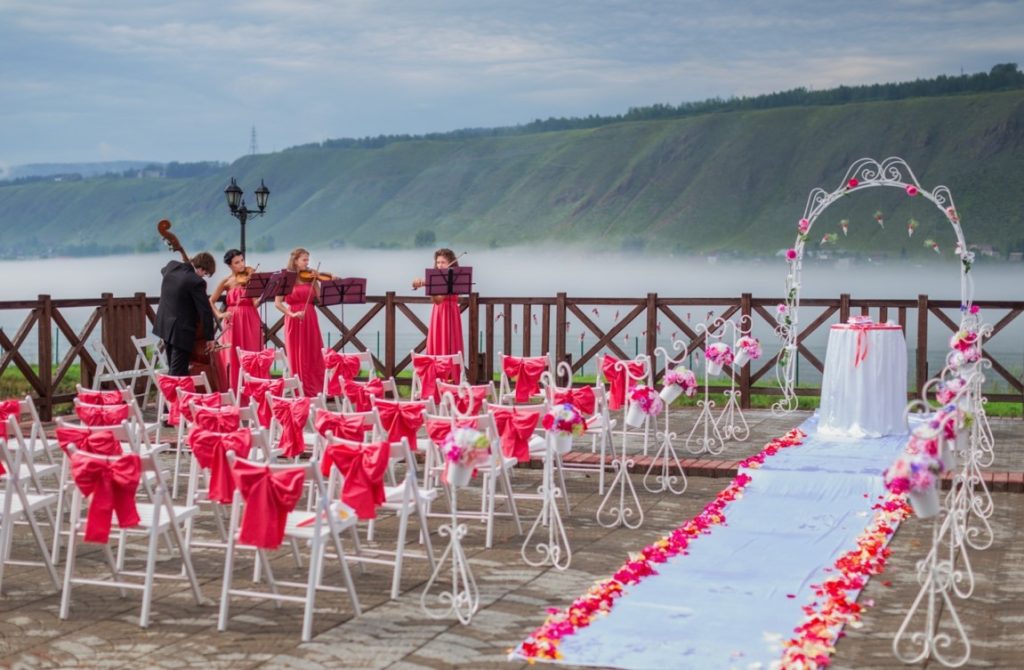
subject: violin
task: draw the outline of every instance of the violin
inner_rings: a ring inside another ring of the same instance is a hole
[[[243,286],[247,284],[252,274],[256,273],[256,268],[247,265],[243,270],[234,274],[235,283]]]
[[[330,273],[311,270],[306,270],[298,271],[298,281],[305,283],[310,283],[314,281],[328,281],[332,280],[336,277]]]

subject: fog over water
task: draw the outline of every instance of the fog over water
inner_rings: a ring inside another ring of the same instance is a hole
[[[643,298],[650,291],[669,298],[695,297],[733,299],[748,291],[756,298],[781,299],[787,267],[783,259],[711,262],[706,258],[607,253],[547,248],[521,248],[470,251],[460,262],[474,268],[475,289],[484,297],[553,297],[560,291],[572,298],[599,297]],[[48,259],[0,262],[0,301],[31,299],[42,293],[57,298],[94,298],[107,291],[121,298],[141,291],[153,296],[159,293],[161,267],[177,255],[161,252],[116,257]],[[889,298],[914,299],[921,293],[933,299],[960,300],[960,281],[957,263],[950,257],[929,263],[890,261],[882,263],[810,260],[803,269],[802,298],[836,298],[845,291],[854,299]],[[432,250],[361,250],[344,248],[312,250],[311,263],[334,275],[367,277],[370,296],[394,291],[399,295],[423,295],[410,289],[410,281],[432,263]],[[976,300],[1024,300],[1024,263],[981,263],[973,269]],[[989,349],[1018,374],[1024,365],[1024,317],[994,338]],[[641,315],[615,341],[627,354],[638,350],[645,322]],[[597,338],[572,318],[568,334],[571,352],[579,355],[578,346],[588,350]],[[285,265],[289,251],[250,254],[248,262],[266,272]],[[628,309],[583,306],[584,311],[603,329],[611,328],[616,311],[625,315]],[[933,319],[928,356],[937,366],[944,353],[946,336]],[[10,337],[26,317],[28,310],[0,310],[0,325]],[[372,320],[359,336],[371,351],[378,350],[383,316]],[[397,337],[399,351],[414,347],[420,336],[413,326],[401,320]],[[693,327],[717,308],[677,308],[679,317]],[[757,317],[753,328],[771,352],[778,346],[769,325]],[[667,347],[678,328],[660,314],[659,344]],[[806,341],[812,351],[824,355],[827,329],[823,327]],[[77,331],[91,310],[71,308],[63,313]],[[513,308],[515,353],[519,353],[522,308]],[[345,307],[344,320],[353,324],[368,308],[356,305]],[[321,317],[325,338],[337,342],[338,332]],[[426,322],[429,305],[413,306],[413,311]],[[819,310],[804,309],[800,321],[807,324]],[[911,311],[907,337],[913,341],[916,315]],[[539,349],[540,327],[532,330],[535,354]],[[501,348],[502,325],[496,324],[496,348]],[[210,291],[225,273],[219,264],[217,277],[210,281]],[[987,320],[994,323],[1006,312],[999,309]],[[279,315],[270,308],[267,317],[272,323]],[[808,364],[803,374],[817,376]],[[897,319],[896,310],[889,310],[889,320]],[[31,358],[35,347],[22,347]],[[25,342],[34,342],[34,332]]]

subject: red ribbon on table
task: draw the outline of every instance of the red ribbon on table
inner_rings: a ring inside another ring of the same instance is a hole
[[[241,399],[241,404],[246,405],[251,397],[257,401],[257,416],[262,427],[266,428],[270,426],[272,415],[266,395],[269,393],[275,396],[279,396],[283,393],[284,379],[250,379],[243,382],[240,395]]]
[[[188,435],[189,444],[198,464],[203,468],[209,470],[209,499],[222,504],[230,504],[235,487],[226,453],[231,449],[239,458],[248,458],[252,445],[252,434],[247,428],[229,432],[219,432],[196,427]]]
[[[310,398],[302,397],[294,400],[276,399],[273,405],[273,414],[282,428],[279,446],[286,458],[292,458],[304,452],[306,447],[303,431],[309,416]]]
[[[179,377],[167,375],[157,375],[157,383],[160,390],[169,409],[169,413],[168,422],[173,426],[178,424],[180,419],[180,408],[177,396],[177,389],[180,388],[184,391],[191,392],[195,392],[195,383],[191,376],[183,376]]]
[[[627,386],[626,371],[628,370],[631,377],[638,378],[642,376],[645,371],[645,365],[639,362],[631,361],[620,361],[612,356],[605,354],[602,363],[602,372],[609,385],[608,408],[614,410],[621,408],[625,403],[625,397]]]
[[[323,358],[325,367],[330,373],[327,388],[327,396],[337,396],[342,395],[343,383],[356,378],[361,370],[362,359],[357,354],[342,354],[329,348],[324,354]]]
[[[437,381],[444,381],[457,384],[460,382],[460,365],[450,356],[413,355],[414,372],[419,377],[421,384],[421,398],[432,397],[436,403],[440,398],[437,386]]]
[[[856,343],[855,346],[854,367],[858,367],[863,360],[865,360],[868,354],[867,328],[854,325],[852,328],[857,331]]]
[[[554,392],[553,401],[555,405],[566,404],[573,404],[583,415],[592,415],[596,407],[596,398],[592,387],[588,386],[577,388],[569,388]]]
[[[328,476],[332,466],[337,467],[344,479],[340,496],[341,500],[352,508],[359,519],[374,519],[376,507],[385,501],[384,475],[387,469],[390,456],[390,443],[384,442],[357,445],[332,444],[325,450],[320,470],[324,476]]]
[[[344,392],[345,396],[351,403],[355,411],[360,412],[370,411],[373,406],[371,397],[381,398],[385,395],[382,381],[378,378],[373,378],[365,382],[360,382],[353,380],[346,380],[344,383]]]
[[[91,543],[107,543],[112,525],[112,517],[116,513],[120,528],[129,528],[138,525],[140,521],[134,496],[141,476],[141,460],[137,454],[124,454],[112,460],[94,458],[84,454],[71,454],[72,478],[83,495],[91,496],[85,529],[84,540]]]
[[[425,405],[420,403],[402,403],[390,401],[377,401],[376,407],[384,429],[388,432],[388,439],[392,442],[399,442],[403,437],[407,438],[410,448],[415,450],[417,446],[417,431],[423,426]]]
[[[514,457],[520,462],[529,461],[529,441],[537,427],[541,414],[537,411],[525,411],[521,412],[514,409],[500,408],[492,408],[492,412],[501,440],[502,451],[506,457]]]
[[[218,407],[196,407],[194,419],[194,426],[201,429],[219,432],[230,432],[236,430],[240,427],[240,408],[230,405]]]
[[[82,403],[76,403],[75,409],[76,414],[83,423],[89,426],[114,426],[119,425],[129,417],[131,409],[128,404],[116,405],[94,405]]]
[[[548,368],[548,357],[523,357],[505,356],[503,360],[503,370],[509,378],[515,380],[515,402],[529,402],[531,396],[539,392],[539,384],[540,376]]]
[[[273,472],[266,466],[253,464],[243,461],[236,461],[231,468],[235,485],[245,501],[245,508],[242,519],[238,539],[240,543],[266,549],[274,549],[280,546],[283,540],[288,514],[293,511],[302,494],[306,468],[301,467]]]
[[[364,440],[366,431],[370,430],[362,416],[348,416],[342,413],[337,413],[322,409],[317,409],[314,421],[315,428],[320,435],[326,437],[329,431],[335,438],[359,442]]]
[[[56,431],[56,436],[60,448],[66,452],[69,444],[73,444],[82,451],[107,456],[118,456],[124,453],[124,449],[111,431],[107,430],[93,431],[83,427],[59,427]]]

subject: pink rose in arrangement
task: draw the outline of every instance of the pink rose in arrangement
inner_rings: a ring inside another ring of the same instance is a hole
[[[665,386],[677,386],[681,388],[686,396],[691,397],[696,394],[697,386],[697,380],[695,374],[688,369],[682,366],[678,366],[673,369],[667,371],[664,376],[664,382]]]
[[[742,353],[745,359],[757,360],[761,357],[762,351],[761,345],[758,339],[748,335],[739,338],[736,342],[736,351],[735,358],[739,358]]]
[[[705,353],[707,360],[718,365],[728,365],[732,363],[734,359],[734,355],[730,346],[722,342],[715,342],[707,347]]]
[[[798,256],[797,249],[791,248],[786,251],[786,256],[787,260],[791,262],[796,260]]]
[[[569,434],[577,437],[583,434],[586,427],[585,419],[576,407],[571,402],[555,406],[543,417],[542,424],[546,430]]]
[[[961,395],[966,386],[966,380],[961,377],[955,377],[955,378],[939,383],[936,393],[937,400],[944,405],[948,405]]]
[[[969,313],[973,315],[975,315],[979,313],[980,309],[978,305],[972,304],[969,309]]]
[[[978,337],[976,332],[969,330],[962,329],[952,336],[949,343],[951,348],[955,349],[962,352],[974,347],[977,343]]]
[[[776,313],[779,315],[784,315],[789,312],[789,308],[787,304],[783,303],[779,303],[776,307]]]
[[[453,430],[440,445],[441,450],[448,462],[462,465],[473,466],[486,463],[490,450],[490,443],[486,434],[474,429],[465,427]]]
[[[922,454],[937,458],[939,455],[939,431],[936,425],[932,425],[935,421],[919,425],[912,433],[906,448],[906,453],[911,455]]]
[[[905,188],[907,195],[911,197],[918,195],[919,191],[917,187],[909,183]]]
[[[944,469],[941,459],[926,453],[908,453],[904,452],[884,473],[884,482],[887,489],[893,493],[922,492],[937,485]]]
[[[631,387],[629,395],[629,399],[631,403],[639,407],[642,412],[647,415],[652,416],[660,414],[664,408],[664,402],[653,388],[642,384]]]
[[[808,219],[802,218],[798,223],[798,229],[801,234],[806,234],[810,227],[810,223]]]
[[[957,223],[959,222],[959,218],[957,213],[954,207],[951,206],[946,208],[946,214],[950,221]]]
[[[847,189],[851,189],[855,188],[859,185],[859,181],[855,178],[852,178],[848,180],[847,185]]]

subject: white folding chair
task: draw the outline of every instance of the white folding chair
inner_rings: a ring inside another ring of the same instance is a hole
[[[239,348],[237,351],[240,364],[238,370],[235,375],[235,379],[231,380],[233,389],[239,394],[239,388],[243,379],[242,374],[248,374],[254,378],[271,378],[276,370],[280,367],[281,371],[281,377],[292,377],[286,352],[284,348],[265,349],[261,352],[251,351]],[[261,355],[271,351],[270,362],[266,374],[261,374],[255,365],[255,359]]]
[[[424,381],[420,373],[420,368],[431,370],[436,380],[458,384],[465,378],[465,373],[462,352],[448,355],[430,355],[411,352],[412,370],[412,377],[410,399],[415,400],[425,400],[423,393],[423,385]],[[431,395],[429,399],[435,399]]]
[[[622,406],[622,413],[623,423],[625,423],[625,415],[629,407],[629,388],[637,383],[641,383],[653,388],[653,365],[650,357],[645,354],[641,354],[632,359],[623,360],[618,362],[625,377],[624,382],[626,389],[626,399]],[[650,415],[645,415],[644,422],[642,428],[634,430],[625,429],[624,436],[642,436],[642,453],[647,456],[650,440],[652,419]],[[597,384],[609,383],[603,372],[602,366],[598,366]],[[641,368],[640,374],[634,374],[630,369],[631,365]],[[610,393],[610,389],[605,390]]]
[[[528,357],[517,357],[506,355],[499,351],[498,356],[500,373],[499,392],[499,403],[526,403],[543,401],[544,396],[540,381],[540,374],[546,373],[550,375],[554,373],[553,357],[549,355]],[[506,363],[514,363],[518,361],[543,364],[544,368],[538,376],[536,390],[529,394],[527,398],[516,400],[518,382],[509,377]]]
[[[37,425],[33,418],[26,436],[24,427],[12,415],[0,430],[6,435],[8,450],[20,454],[19,480],[26,483],[34,493],[40,494],[57,491],[57,477],[60,470],[60,466],[45,447],[39,449],[33,448],[33,438]],[[35,408],[30,395],[19,401],[19,414],[33,416]],[[41,462],[36,459],[41,455],[48,457]],[[41,444],[42,440],[37,440],[35,444]],[[49,442],[43,434],[43,441]],[[53,526],[53,517],[49,519]],[[40,423],[38,431],[42,431]]]
[[[547,436],[542,424],[543,417],[549,410],[549,405],[545,402],[540,404],[522,405],[502,405],[492,404],[488,406],[488,412],[494,417],[496,426],[501,425],[496,414],[505,413],[516,415],[531,414],[536,415],[536,425],[527,445],[527,452],[531,458],[546,459],[548,454],[547,445]],[[564,475],[562,457],[555,451],[553,468],[558,477],[563,493],[562,497],[568,514],[571,510]],[[541,499],[543,495],[527,493],[516,493],[516,497],[520,499]],[[503,436],[502,444],[506,449],[508,445],[507,437]],[[515,456],[509,455],[505,457],[515,462],[518,460]]]
[[[181,464],[182,456],[188,452],[188,447],[186,437],[191,424],[191,418],[198,407],[209,407],[236,406],[237,402],[233,391],[204,393],[186,391],[179,387],[175,389],[179,420],[176,427],[177,431],[174,448],[174,463],[172,477],[172,499],[178,499],[179,481],[182,471]]]
[[[68,458],[92,459],[109,465],[123,458],[139,458],[143,473],[152,473],[155,483],[151,503],[136,503],[140,523],[131,529],[118,527],[121,536],[118,549],[118,559],[114,561],[108,544],[104,544],[103,554],[111,574],[109,579],[75,577],[79,536],[87,530],[82,518],[84,497],[76,484],[71,507],[71,531],[67,550],[62,598],[60,608],[60,619],[68,619],[73,586],[77,584],[118,588],[123,595],[125,589],[142,590],[142,604],[139,625],[144,628],[149,626],[155,578],[181,579],[180,573],[158,574],[155,569],[158,558],[157,546],[159,536],[169,532],[180,557],[196,603],[201,604],[201,594],[187,546],[183,540],[183,523],[196,513],[199,508],[173,505],[169,497],[156,456],[167,447],[162,445],[142,454],[133,453],[116,456],[97,455],[78,450],[73,444],[68,446]],[[143,572],[123,570],[123,556],[126,534],[139,534],[148,540]],[[131,431],[124,431],[115,437],[132,441]],[[142,581],[130,581],[126,578],[134,578]]]
[[[424,490],[418,486],[415,454],[404,437],[400,442],[394,442],[389,445],[391,465],[403,465],[405,470],[404,476],[399,484],[384,487],[385,500],[376,510],[394,512],[398,519],[398,527],[394,550],[371,548],[357,544],[355,554],[350,554],[346,559],[352,562],[393,565],[392,582],[390,596],[393,600],[399,597],[404,558],[426,559],[432,571],[436,567],[427,518],[430,503],[436,499],[436,489]],[[411,552],[406,549],[409,520],[414,514],[418,519],[421,537],[425,546],[424,552]],[[343,482],[343,476],[336,467],[332,467],[328,487],[329,495],[336,498]],[[332,436],[327,439],[326,449],[339,445],[359,448],[367,444],[348,440],[337,439]],[[368,541],[373,541],[375,520],[369,520],[367,534]]]
[[[180,426],[177,421],[170,421],[173,417],[169,416],[172,403],[177,403],[177,391],[180,386],[175,386],[169,391],[159,386],[161,380],[172,379],[179,385],[184,385],[185,390],[192,392],[209,393],[212,389],[204,372],[197,375],[190,375],[178,377],[161,374],[157,375],[159,394],[157,405],[157,426],[154,440],[157,442],[161,442],[161,430],[164,424],[177,431]]]
[[[256,548],[256,560],[266,579],[270,591],[232,589],[235,550],[238,546],[244,504],[241,491],[236,489],[233,496],[221,594],[218,630],[223,631],[227,629],[231,596],[273,600],[278,608],[281,602],[303,603],[304,607],[302,641],[311,640],[314,609],[317,591],[347,592],[356,615],[361,615],[361,608],[342,546],[340,532],[354,525],[357,520],[353,511],[341,502],[331,502],[319,470],[319,463],[311,462],[303,466],[287,465],[266,465],[238,459],[229,451],[228,458],[233,467],[242,464],[266,469],[268,475],[301,469],[306,479],[315,482],[317,504],[312,512],[292,510],[288,512],[284,532],[284,540],[293,539],[310,546],[310,555],[307,564],[308,574],[305,584],[274,579],[267,548]],[[327,586],[322,583],[324,558],[329,541],[332,545],[341,569],[345,588]],[[279,586],[304,589],[304,595],[280,594]]]
[[[440,414],[448,416],[471,414],[478,414],[484,403],[498,403],[498,393],[492,380],[482,384],[470,385],[465,380],[459,384],[451,384],[439,381],[437,385],[441,396],[438,408]]]
[[[160,421],[150,422],[145,422],[142,410],[135,397],[128,388],[109,391],[105,391],[94,389],[87,389],[78,384],[75,389],[77,394],[74,400],[76,408],[80,404],[92,404],[91,399],[96,394],[110,394],[119,393],[121,397],[121,404],[128,405],[130,417],[135,424],[143,429],[140,434],[142,446],[148,448],[156,441],[157,431],[160,425]]]
[[[35,515],[40,511],[48,512],[52,524],[52,515],[56,500],[56,495],[52,493],[28,493],[23,485],[21,476],[22,466],[21,460],[26,448],[20,447],[12,453],[8,446],[8,440],[0,438],[0,464],[4,473],[0,475],[0,545],[0,593],[1,593],[6,564],[40,566],[45,567],[55,587],[59,590],[60,584],[44,538]],[[10,558],[16,522],[26,522],[30,529],[41,556],[41,561],[14,560]],[[8,433],[15,432],[20,436],[20,430],[14,417],[9,416],[4,428]]]
[[[151,390],[155,391],[155,396],[159,395],[157,384],[157,374],[167,374],[169,368],[162,340],[154,336],[137,337],[133,335],[130,338],[137,353],[136,359],[133,368],[133,372],[143,374],[146,381],[141,395],[135,395],[136,399],[141,398],[141,402],[137,402],[142,409],[149,405],[149,395]]]

